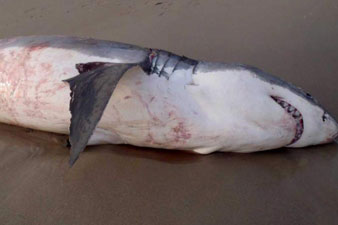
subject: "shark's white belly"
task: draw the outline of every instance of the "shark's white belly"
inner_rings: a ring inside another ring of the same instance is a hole
[[[114,133],[120,139],[115,141],[141,146],[158,147],[172,149],[178,149],[193,150],[200,153],[209,153],[216,150],[227,151],[236,151],[247,152],[281,147],[289,144],[295,134],[294,128],[295,121],[276,104],[267,112],[264,105],[271,104],[272,99],[259,88],[259,83],[254,79],[250,80],[250,74],[239,74],[234,71],[229,73],[228,77],[221,78],[214,74],[193,74],[179,71],[171,76],[170,80],[153,75],[148,76],[139,69],[135,69],[125,74],[118,86],[105,111],[98,128]],[[258,86],[250,91],[247,85]],[[242,82],[243,76],[250,81]]]

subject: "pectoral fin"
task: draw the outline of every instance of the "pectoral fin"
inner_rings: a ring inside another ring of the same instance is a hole
[[[101,118],[106,106],[116,87],[119,81],[125,72],[137,64],[112,64],[114,65],[104,66],[86,72],[65,81],[69,83],[71,92],[70,110],[71,114],[70,135],[69,139],[71,146],[70,159],[69,163],[72,166],[78,158],[80,153],[85,149],[89,139],[93,133],[96,126]]]

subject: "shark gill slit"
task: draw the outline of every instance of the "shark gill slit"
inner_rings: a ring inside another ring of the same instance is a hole
[[[278,104],[291,116],[292,116],[295,121],[296,121],[295,134],[294,138],[292,140],[289,145],[291,145],[298,141],[301,137],[304,131],[304,124],[303,117],[300,111],[295,107],[278,96],[269,96]]]

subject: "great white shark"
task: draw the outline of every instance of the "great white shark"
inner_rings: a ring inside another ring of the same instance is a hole
[[[84,38],[60,36],[30,36],[0,40],[0,122],[56,133],[68,134],[71,147],[70,165],[72,165],[87,145],[106,144],[128,144],[147,147],[186,150],[202,154],[206,154],[216,151],[251,152],[286,147],[302,147],[333,142],[338,136],[338,124],[328,112],[309,94],[297,87],[257,68],[247,65],[199,61],[162,50],[145,48],[122,43]]]

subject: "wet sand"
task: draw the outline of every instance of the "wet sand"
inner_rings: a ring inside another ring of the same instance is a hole
[[[22,225],[53,224],[212,224],[274,224],[305,225],[318,224],[333,225],[338,223],[338,145],[333,144],[300,149],[287,149],[251,154],[220,153],[202,156],[173,151],[158,150],[118,145],[88,147],[71,170],[68,166],[69,151],[65,145],[65,137],[6,125],[0,125],[0,224]],[[59,34],[91,37],[126,42],[148,47],[160,48],[198,59],[231,62],[239,62],[254,65],[304,88],[318,99],[334,117],[338,119],[338,41],[338,2],[333,0],[319,1],[312,0],[290,1],[247,0],[211,1],[191,0],[169,1],[131,0],[125,1],[89,0],[73,1],[31,0],[23,2],[16,0],[0,0],[0,38],[22,35]]]

